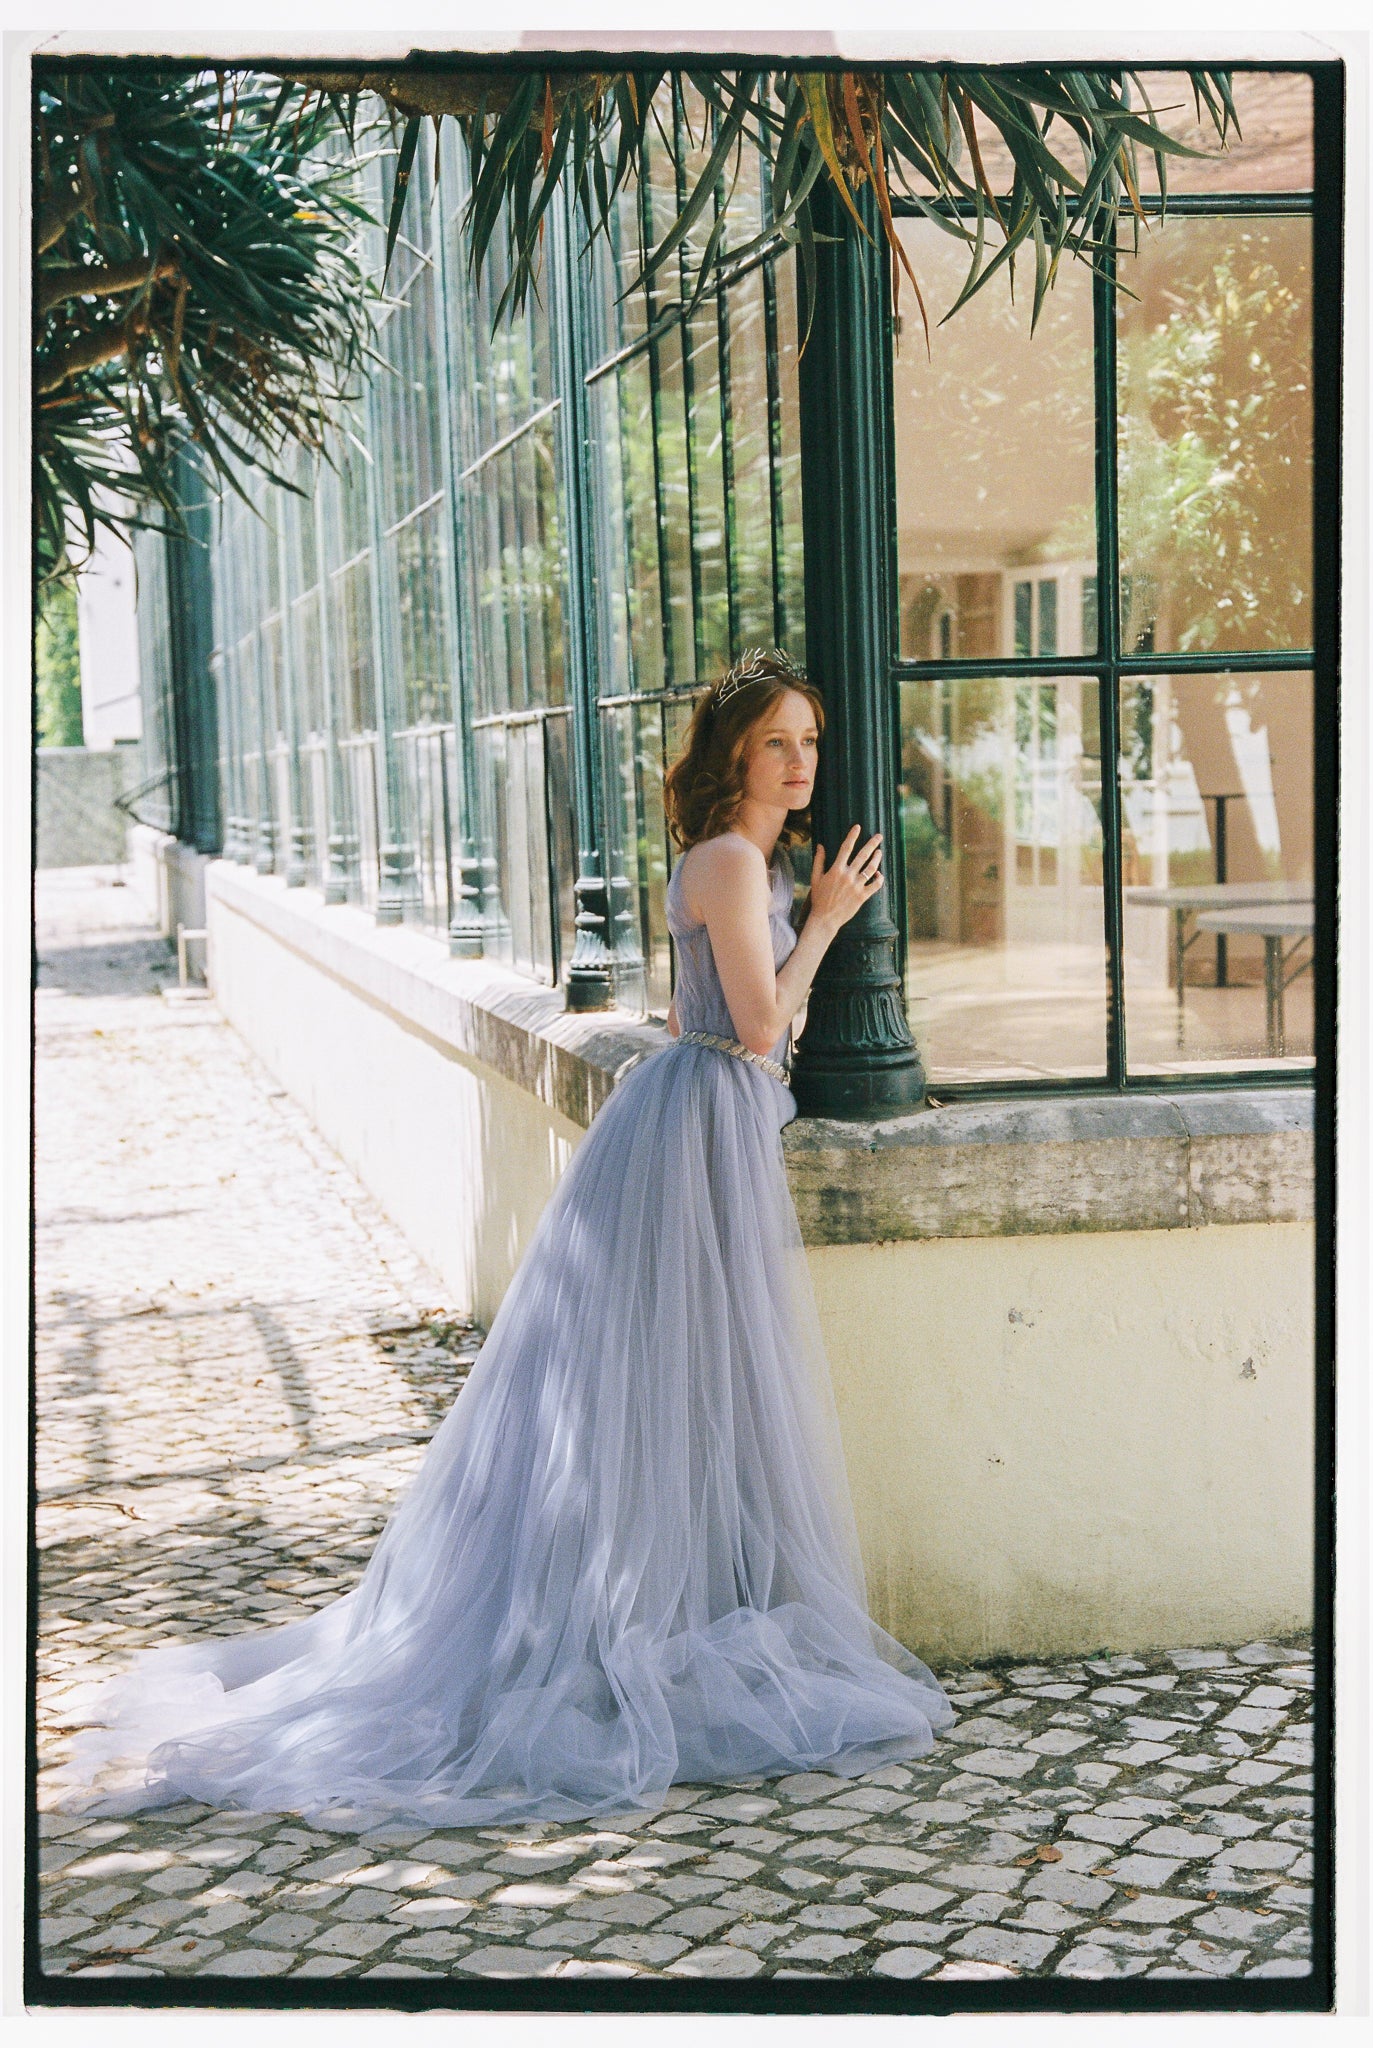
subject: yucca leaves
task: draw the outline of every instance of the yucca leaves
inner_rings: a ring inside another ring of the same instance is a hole
[[[475,73],[416,63],[382,71],[354,65],[261,71],[40,71],[38,93],[37,439],[40,565],[64,565],[68,511],[91,536],[96,521],[135,522],[149,501],[170,513],[167,449],[176,433],[195,437],[213,475],[234,488],[243,462],[268,463],[292,439],[316,446],[368,344],[367,282],[350,249],[364,215],[351,187],[359,110],[382,102],[397,125],[386,225],[386,267],[399,237],[424,121],[456,118],[470,156],[470,197],[464,223],[469,258],[479,274],[501,237],[507,277],[492,317],[520,308],[537,279],[547,210],[560,184],[570,189],[588,240],[606,232],[625,186],[643,175],[650,146],[675,159],[689,84],[706,121],[675,208],[626,290],[656,278],[675,257],[693,306],[720,270],[782,243],[795,245],[809,305],[817,267],[812,197],[826,179],[865,235],[856,193],[871,182],[898,292],[901,269],[920,295],[895,219],[898,200],[965,243],[970,269],[947,320],[1026,251],[1034,264],[1032,315],[1036,320],[1065,255],[1097,265],[1115,245],[1121,216],[1141,220],[1139,151],[1152,157],[1164,196],[1168,158],[1198,154],[1166,131],[1134,73],[1059,67],[718,70],[641,65],[599,74],[519,68]],[[752,149],[768,159],[762,230],[743,246],[726,242],[727,197]],[[1238,125],[1227,72],[1190,68],[1184,75],[1221,148]],[[998,140],[1010,162],[1009,185],[987,170],[986,143]]]
[[[696,66],[681,71],[440,73],[414,66],[387,74],[357,71],[353,91],[372,90],[400,109],[449,112],[457,119],[471,155],[473,191],[466,223],[472,261],[479,271],[503,223],[509,276],[497,313],[522,304],[538,270],[538,231],[558,180],[569,181],[590,237],[605,232],[619,191],[643,170],[650,125],[675,157],[671,125],[657,118],[663,96],[688,80],[708,112],[710,150],[629,290],[654,277],[720,203],[744,148],[761,148],[770,163],[771,214],[751,251],[771,238],[795,242],[807,273],[815,260],[810,198],[823,176],[864,233],[856,190],[871,181],[892,260],[918,285],[900,243],[892,200],[896,194],[965,242],[971,262],[958,307],[1028,247],[1035,260],[1035,316],[1065,254],[1097,264],[1115,241],[1120,215],[1142,218],[1138,154],[1152,155],[1165,198],[1167,157],[1199,154],[1164,129],[1134,73],[1073,68],[952,66],[834,71],[805,68],[728,72]],[[1209,118],[1220,148],[1238,127],[1228,72],[1188,69],[1198,119]],[[743,254],[712,230],[693,260],[692,302],[708,287],[716,267]],[[1000,140],[1013,167],[1010,189],[996,190],[984,160],[983,138]],[[292,72],[300,89],[339,91],[344,73]],[[398,184],[392,210],[394,234],[405,194]]]
[[[234,489],[245,467],[272,467],[289,441],[318,446],[369,341],[368,283],[350,248],[367,215],[354,197],[355,164],[326,145],[338,132],[339,113],[317,90],[302,96],[293,83],[203,72],[38,68],[35,95],[36,211],[42,221],[35,281],[34,365],[37,562],[42,577],[67,570],[73,527],[89,547],[98,523],[121,528],[177,516],[169,454],[178,438],[197,443],[207,475]]]

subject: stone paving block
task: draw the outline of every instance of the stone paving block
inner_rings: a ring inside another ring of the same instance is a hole
[[[877,1959],[873,1966],[873,1974],[901,1979],[917,1978],[924,1975],[942,1960],[937,1952],[914,1946],[903,1946],[892,1949]]]
[[[1296,1863],[1300,1853],[1296,1845],[1274,1840],[1255,1839],[1228,1843],[1215,1860],[1215,1867],[1246,1871],[1286,1871]]]
[[[252,1921],[257,1917],[255,1908],[236,1900],[224,1900],[211,1905],[207,1910],[192,1917],[183,1917],[181,1921],[182,1932],[186,1935],[216,1935]]]
[[[1025,1895],[1046,1898],[1067,1906],[1091,1910],[1103,1906],[1116,1890],[1112,1883],[1071,1871],[1059,1870],[1049,1867],[1033,1875],[1024,1886]]]
[[[328,1926],[309,1940],[310,1949],[357,1958],[370,1954],[395,1935],[396,1927],[371,1921],[343,1921]]]
[[[797,1916],[801,1925],[826,1931],[849,1932],[871,1923],[878,1917],[870,1908],[855,1905],[815,1903],[804,1907]]]
[[[1091,1979],[1143,1975],[1149,1967],[1147,1958],[1122,1957],[1103,1947],[1090,1943],[1081,1943],[1069,1951],[1056,1966],[1056,1974],[1066,1977]]]
[[[294,1953],[274,1949],[244,1948],[235,1950],[227,1950],[205,1965],[197,1974],[219,1977],[244,1978],[269,1977],[286,1973],[295,1961]]]
[[[748,1884],[734,1887],[718,1895],[717,1904],[723,1909],[731,1909],[736,1917],[741,1914],[768,1917],[776,1917],[796,1909],[794,1897],[758,1885]]]
[[[937,1944],[947,1941],[954,1932],[961,1931],[962,1922],[938,1922],[914,1919],[899,1919],[887,1922],[870,1931],[870,1939],[885,1944]]]
[[[719,1908],[707,1906],[689,1906],[656,1924],[662,1933],[683,1936],[690,1940],[699,1940],[714,1934],[732,1921],[733,1914]]]
[[[1037,1755],[1010,1748],[982,1748],[963,1758],[963,1770],[1003,1778],[1022,1778],[1034,1769],[1040,1760]]]
[[[784,1922],[751,1918],[733,1923],[721,1936],[724,1942],[745,1948],[755,1953],[766,1953],[780,1938],[795,1934],[795,1928]]]
[[[689,1942],[681,1937],[657,1932],[636,1932],[624,1931],[610,1935],[597,1942],[594,1953],[622,1961],[659,1966],[674,1960],[689,1948]]]
[[[941,1867],[932,1873],[942,1885],[948,1885],[964,1891],[992,1891],[1011,1892],[1018,1891],[1025,1882],[1025,1871],[1011,1867],[980,1863],[956,1864]]]
[[[1058,1945],[1058,1937],[1031,1932],[1013,1931],[996,1925],[972,1927],[951,1943],[951,1953],[972,1960],[996,1963],[1019,1969],[1036,1968]]]
[[[549,1919],[545,1925],[529,1927],[524,1934],[525,1943],[532,1947],[558,1947],[562,1949],[588,1948],[605,1936],[605,1925],[601,1923],[559,1917]]]
[[[455,1971],[487,1977],[550,1976],[571,1959],[565,1952],[510,1946],[488,1946],[453,1959],[452,1967]]]
[[[1145,1888],[1157,1888],[1166,1886],[1182,1866],[1179,1860],[1134,1854],[1129,1854],[1111,1863],[1099,1866],[1097,1874],[1122,1886]]]
[[[672,1976],[697,1976],[709,1978],[746,1978],[758,1975],[764,1968],[762,1958],[737,1946],[701,1947],[667,1965],[666,1974]]]
[[[193,1969],[208,1959],[222,1953],[226,1944],[221,1940],[202,1937],[178,1937],[144,1949],[140,1953],[140,1960],[146,1965],[165,1970]]]
[[[1136,1921],[1150,1924],[1175,1922],[1198,1910],[1202,1900],[1159,1894],[1144,1894],[1112,1907],[1113,1916],[1122,1921]]]
[[[319,1932],[321,1923],[317,1918],[303,1914],[279,1912],[260,1920],[252,1933],[255,1942],[297,1950],[313,1935]]]
[[[599,1897],[583,1897],[577,1904],[577,1917],[602,1924],[606,1923],[636,1927],[647,1927],[671,1911],[667,1900],[640,1893],[625,1893]]]
[[[863,1945],[861,1941],[834,1934],[807,1934],[777,1952],[786,1961],[804,1961],[833,1962],[854,1953]]]
[[[900,1883],[885,1888],[871,1897],[875,1907],[932,1915],[956,1897],[955,1891],[925,1883]]]
[[[884,1873],[917,1873],[926,1869],[932,1861],[930,1854],[894,1845],[864,1844],[844,1853],[840,1859],[844,1865]]]
[[[995,1921],[1020,1903],[1009,1894],[997,1892],[980,1892],[967,1895],[949,1908],[945,1916],[947,1921],[961,1923],[977,1923]]]

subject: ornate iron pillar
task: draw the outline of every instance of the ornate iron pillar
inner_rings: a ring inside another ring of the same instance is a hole
[[[550,313],[556,384],[561,400],[562,509],[568,570],[565,656],[572,731],[572,775],[579,872],[574,885],[576,940],[566,975],[566,1005],[572,1011],[600,1011],[614,1006],[608,894],[602,862],[604,835],[600,830],[594,589],[587,497],[589,461],[585,382],[585,335],[581,278],[578,272],[571,198],[563,191],[552,209],[555,272]]]
[[[922,1103],[926,1078],[906,1020],[896,925],[890,911],[895,863],[901,859],[890,682],[892,501],[888,448],[889,325],[884,235],[868,187],[859,198],[871,241],[859,234],[834,193],[817,189],[814,203],[819,240],[814,306],[801,308],[802,332],[810,318],[810,334],[799,365],[807,667],[825,692],[826,720],[814,812],[816,837],[831,858],[850,826],[883,833],[884,887],[836,937],[816,977],[794,1067],[794,1088],[802,1114],[840,1116],[899,1111]]]

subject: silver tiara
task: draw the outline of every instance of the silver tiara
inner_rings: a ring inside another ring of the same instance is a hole
[[[740,690],[752,683],[771,679],[778,671],[799,681],[806,681],[806,672],[795,664],[782,650],[777,649],[747,648],[717,685],[712,700],[713,708],[727,701]]]

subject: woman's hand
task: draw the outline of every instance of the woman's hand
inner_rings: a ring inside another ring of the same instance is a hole
[[[843,840],[832,866],[826,868],[823,846],[817,843],[814,848],[809,895],[809,916],[834,931],[848,922],[881,887],[881,833],[874,834],[861,849],[855,850],[860,827],[855,823]]]

